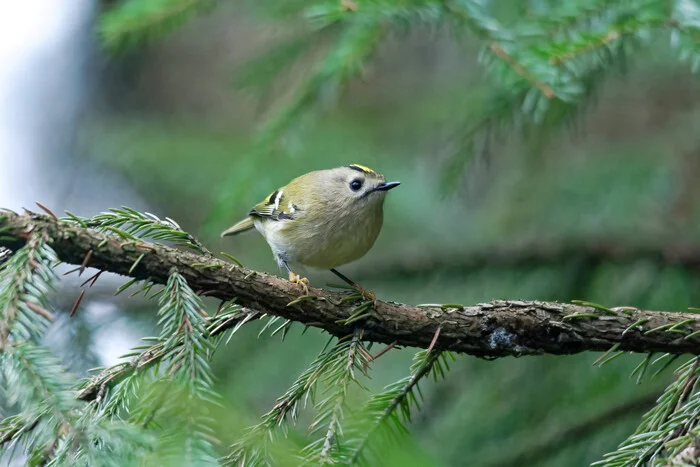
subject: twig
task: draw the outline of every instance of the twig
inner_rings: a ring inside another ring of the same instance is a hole
[[[78,392],[77,398],[84,400],[94,400],[100,397],[100,393],[105,391],[105,389],[118,383],[125,377],[135,370],[149,367],[159,361],[164,355],[161,343],[150,347],[134,358],[128,364],[118,365],[104,370],[92,377],[87,385]],[[216,327],[208,332],[211,337],[219,335],[227,330],[246,323],[260,318],[260,314],[250,310],[243,309],[233,317]]]
[[[418,370],[409,380],[401,390],[400,394],[396,396],[383,412],[380,422],[375,424],[370,433],[366,434],[359,445],[355,449],[348,463],[352,466],[358,461],[364,450],[367,442],[372,436],[373,432],[378,429],[382,422],[396,410],[414,389],[424,376],[428,375],[436,361],[439,359],[442,354],[440,351],[432,354],[428,354],[424,363]]]
[[[619,350],[645,353],[660,352],[676,355],[686,353],[700,355],[700,335],[692,333],[700,330],[696,314],[658,312],[642,310],[608,314],[588,305],[550,302],[501,300],[458,308],[441,309],[425,308],[377,300],[374,312],[363,321],[364,340],[404,346],[428,348],[435,337],[435,330],[440,326],[439,349],[466,353],[485,358],[548,354],[570,354],[585,351],[605,351],[619,343]],[[26,232],[32,229],[41,229],[61,260],[66,263],[81,264],[88,251],[93,250],[90,267],[160,284],[166,283],[170,269],[176,269],[194,290],[206,290],[208,296],[223,300],[236,299],[236,303],[253,310],[319,328],[339,337],[352,333],[353,326],[344,323],[356,309],[354,303],[340,302],[347,294],[310,287],[310,293],[318,297],[314,300],[305,300],[290,308],[287,304],[300,297],[301,290],[285,279],[241,267],[229,268],[227,263],[215,258],[156,244],[149,251],[124,249],[114,242],[105,242],[107,234],[57,221],[45,215],[18,215],[9,213],[0,219],[0,226],[14,243],[26,241]],[[689,323],[675,332],[624,332],[627,328],[644,319],[644,329],[668,329],[684,321]],[[565,316],[584,314],[600,317],[564,320]],[[134,262],[142,256],[138,267],[128,274]],[[206,264],[212,267],[195,267],[194,264]]]
[[[514,71],[540,90],[546,98],[551,99],[555,97],[555,93],[549,85],[540,81],[521,65],[497,43],[493,42],[490,46],[490,48],[496,56],[497,56],[510,66]]]
[[[575,51],[570,52],[557,56],[550,57],[550,64],[554,65],[558,65],[575,57],[593,50],[599,47],[606,45],[619,39],[622,35],[619,31],[613,30],[598,40]]]

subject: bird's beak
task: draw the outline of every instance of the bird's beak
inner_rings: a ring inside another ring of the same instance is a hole
[[[392,189],[400,185],[400,181],[393,181],[391,182],[384,182],[378,185],[375,189],[375,191],[387,191]]]

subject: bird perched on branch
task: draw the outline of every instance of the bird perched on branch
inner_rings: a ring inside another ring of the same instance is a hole
[[[222,233],[222,237],[233,235],[255,228],[262,234],[271,248],[280,268],[284,268],[289,274],[289,281],[299,284],[307,294],[309,281],[293,272],[288,263],[298,263],[309,267],[328,269],[366,296],[374,299],[373,295],[340,273],[335,268],[358,259],[365,255],[373,245],[380,232],[383,221],[383,205],[387,191],[399,186],[400,182],[386,182],[384,176],[367,167],[357,164],[310,172],[294,179],[285,186],[276,190],[249,211],[248,216]]]

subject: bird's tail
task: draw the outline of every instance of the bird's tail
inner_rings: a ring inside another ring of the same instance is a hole
[[[249,230],[254,228],[254,222],[253,217],[247,217],[226,230],[222,232],[221,237],[230,236],[238,234]]]

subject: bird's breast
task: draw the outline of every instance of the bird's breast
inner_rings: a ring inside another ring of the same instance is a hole
[[[295,261],[307,266],[327,269],[337,267],[359,259],[374,245],[382,226],[383,216],[381,205],[376,209],[372,209],[362,215],[331,216],[330,218],[316,219],[310,216],[289,221],[265,221],[258,229],[265,237],[276,255],[281,255],[291,261]]]

